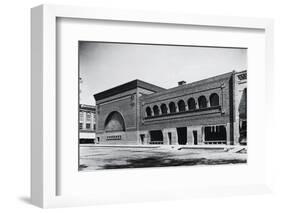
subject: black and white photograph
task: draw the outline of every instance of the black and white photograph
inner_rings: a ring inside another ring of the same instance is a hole
[[[192,46],[164,44],[150,44],[79,41],[79,77],[77,81],[79,85],[79,118],[77,122],[79,126],[79,171],[91,171],[98,170],[161,167],[192,166],[234,165],[247,163],[247,48]]]

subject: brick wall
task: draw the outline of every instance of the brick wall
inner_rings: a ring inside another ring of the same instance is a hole
[[[230,101],[233,95],[232,92],[232,73],[228,73],[223,75],[222,75],[178,87],[161,92],[146,96],[142,96],[140,99],[140,130],[170,128],[184,126],[208,125],[215,124],[225,124],[230,122],[230,117],[232,113],[232,109]],[[158,105],[159,109],[162,103],[168,104],[172,101],[176,103],[180,100],[183,100],[187,106],[187,100],[192,97],[197,101],[197,109],[194,111],[188,111],[180,113],[171,114],[156,116],[149,118],[147,118],[145,110],[147,106],[153,108],[154,105]],[[198,109],[198,98],[203,95],[209,100],[209,96],[213,93],[217,93],[219,96],[219,107],[209,107],[203,110]]]
[[[97,119],[96,123],[97,127],[97,133],[103,133],[104,131],[105,120],[111,112],[116,111],[120,113],[124,119],[126,132],[128,130],[136,130],[136,125],[137,121],[136,114],[137,113],[136,108],[136,89],[134,90],[129,91],[110,97],[103,100],[97,101]]]

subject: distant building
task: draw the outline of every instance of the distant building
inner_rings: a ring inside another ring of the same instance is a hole
[[[96,110],[95,106],[80,104],[79,107],[79,133],[80,143],[93,143],[95,142],[95,138],[96,122],[95,123],[96,117]]]
[[[239,137],[238,139],[240,144],[246,144],[247,142],[247,72],[245,71],[243,72],[236,73],[235,78],[235,83],[236,81],[235,88],[235,98],[234,96],[236,113],[235,114],[236,118],[234,120],[239,122],[234,123],[239,127],[235,127],[239,129]]]
[[[96,101],[97,121],[97,143],[108,144],[152,144],[175,145],[207,145],[226,144],[231,145],[246,144],[247,140],[247,71],[237,72],[233,71],[228,73],[187,84],[185,81],[180,81],[177,87],[166,89],[139,80],[135,80],[94,95]]]

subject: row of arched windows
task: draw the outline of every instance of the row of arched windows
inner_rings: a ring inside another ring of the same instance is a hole
[[[168,112],[171,113],[176,113],[177,110],[176,110],[178,107],[178,112],[182,112],[186,111],[186,104],[184,100],[179,100],[176,106],[175,102],[170,102],[168,105],[168,106],[164,103],[160,105],[160,109],[157,104],[152,107],[152,110],[150,106],[146,107],[146,115],[147,117],[151,117],[153,111],[153,115],[156,116],[160,115],[160,110],[162,115],[168,114]],[[210,107],[219,106],[219,98],[218,94],[214,93],[209,96]],[[207,100],[205,96],[200,96],[198,99],[198,105],[199,109],[202,109],[207,108]],[[189,110],[195,110],[196,108],[196,102],[194,98],[189,98],[187,102],[188,111]]]

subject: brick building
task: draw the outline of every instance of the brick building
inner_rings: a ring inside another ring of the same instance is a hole
[[[95,124],[96,116],[96,110],[95,106],[80,104],[79,107],[79,133],[80,143],[91,143],[95,142],[95,136],[96,122]]]
[[[139,80],[135,80],[99,93],[94,95],[96,102],[97,111],[96,124],[97,143],[108,144],[153,144],[176,145],[203,145],[226,144],[231,145],[242,144],[246,144],[247,104],[247,71],[237,72],[233,71],[228,73],[187,84],[183,81],[179,82],[177,87],[166,89]]]

